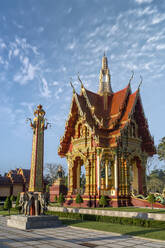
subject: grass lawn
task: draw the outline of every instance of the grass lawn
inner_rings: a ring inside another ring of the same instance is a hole
[[[157,239],[161,240],[165,240],[165,229],[159,228],[151,228],[135,226],[125,225],[116,224],[99,222],[88,221],[84,221],[82,222],[77,220],[63,219],[61,217],[62,222],[66,225],[70,225],[74,227],[78,227],[92,229],[102,231],[118,233],[125,235],[139,236],[147,238]]]
[[[8,210],[6,210],[0,209],[0,215],[5,215],[5,216],[9,215],[9,214]],[[10,211],[10,215],[14,215],[19,213],[18,210],[17,210],[14,208],[13,207]]]

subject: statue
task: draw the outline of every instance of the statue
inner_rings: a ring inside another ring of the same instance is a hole
[[[58,168],[57,174],[58,176],[58,178],[62,178],[63,176],[63,170],[61,164]]]

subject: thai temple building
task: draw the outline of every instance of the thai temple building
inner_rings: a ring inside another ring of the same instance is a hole
[[[0,175],[0,200],[5,200],[5,198],[12,195],[16,197],[17,197],[18,194],[22,192],[27,192],[29,187],[30,175],[30,169],[16,168],[15,170],[11,170],[9,171],[3,176]],[[46,188],[47,180],[44,179],[44,191]]]
[[[8,196],[14,195],[15,197],[21,192],[27,191],[29,183],[30,174],[30,170],[26,169],[18,168],[14,170],[11,170],[4,175],[6,176],[0,176],[0,199],[4,199]]]
[[[73,94],[71,106],[68,118],[66,122],[64,135],[60,142],[58,153],[61,157],[66,157],[68,164],[68,192],[65,205],[75,206],[76,194],[81,193],[83,200],[82,206],[96,207],[101,196],[104,195],[109,199],[109,205],[114,207],[131,205],[134,195],[141,194],[145,195],[146,191],[146,166],[147,158],[156,152],[153,139],[150,133],[144,112],[139,89],[132,93],[130,83],[123,89],[117,92],[113,92],[111,84],[111,76],[109,70],[107,57],[104,55],[102,59],[102,66],[100,71],[99,84],[99,88],[97,94],[86,89],[80,79],[81,85],[81,92],[79,95],[73,87]],[[85,188],[81,187],[82,166],[85,166]]]

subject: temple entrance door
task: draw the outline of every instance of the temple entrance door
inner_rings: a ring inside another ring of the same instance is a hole
[[[142,176],[141,163],[138,157],[136,157],[131,160],[130,173],[130,190],[133,194],[138,195],[136,194],[141,194],[142,192]]]

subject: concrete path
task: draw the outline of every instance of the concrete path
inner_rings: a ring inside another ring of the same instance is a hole
[[[100,248],[106,248],[110,247],[115,248],[135,248],[133,247],[140,248],[165,248],[165,241],[159,242],[161,241],[153,241],[145,239],[140,238],[136,238],[128,236],[123,236],[118,234],[102,232],[103,231],[97,231],[78,228],[66,227],[51,228],[41,229],[34,229],[29,231],[25,231],[7,227],[6,224],[6,217],[0,216],[0,248],[32,248],[30,247],[39,248],[51,248],[55,247],[60,248],[65,248],[69,247],[74,248],[83,248],[87,247]]]

